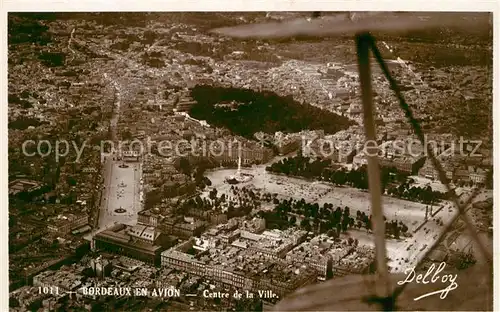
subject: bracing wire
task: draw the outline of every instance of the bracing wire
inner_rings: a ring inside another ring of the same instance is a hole
[[[415,119],[409,106],[405,100],[396,81],[392,77],[389,70],[378,49],[374,38],[368,33],[357,35],[358,59],[360,63],[360,78],[363,94],[364,108],[369,110],[364,112],[367,117],[372,113],[371,108],[371,100],[364,96],[371,92],[371,83],[368,81],[361,81],[361,75],[366,80],[367,74],[370,75],[369,71],[362,67],[363,62],[369,66],[368,57],[369,49],[373,52],[376,60],[399,101],[400,106],[403,110],[413,129],[422,144],[425,144],[424,135],[419,123]],[[472,223],[465,213],[468,207],[479,193],[479,188],[475,189],[471,195],[463,204],[459,204],[458,198],[455,192],[451,188],[446,178],[446,175],[441,165],[435,156],[431,147],[427,144],[425,147],[434,167],[438,172],[438,176],[441,183],[444,184],[454,203],[457,207],[458,211],[440,234],[432,247],[427,250],[422,260],[426,258],[439,244],[454,224],[459,217],[462,217],[472,237],[479,247],[482,254],[487,261],[491,261],[491,256],[484,245],[479,238]],[[391,295],[385,295],[381,296],[378,294],[369,298],[364,298],[364,301],[370,303],[378,303],[384,311],[391,311],[396,309],[395,302],[398,295],[402,293],[406,285],[404,284],[395,289]],[[377,270],[386,271],[385,258],[383,263],[379,256],[377,260]],[[385,247],[385,239],[382,243],[382,246],[378,246],[380,239],[375,233],[376,250],[378,252]],[[374,132],[373,124],[365,124],[365,130],[372,136]],[[379,283],[388,283],[388,279],[382,273]],[[377,188],[372,191],[372,200],[374,200],[373,195],[379,191]],[[381,220],[374,219],[374,225],[381,227],[375,224]],[[371,165],[376,169],[378,174],[378,167]],[[372,202],[372,209],[376,205]],[[382,212],[381,205],[379,206],[380,212]],[[385,256],[385,249],[382,254]]]
[[[438,176],[440,181],[451,195],[452,200],[458,209],[473,239],[480,247],[481,252],[488,261],[491,261],[491,256],[484,245],[481,243],[470,218],[465,213],[466,206],[459,203],[458,198],[455,193],[451,188],[447,180],[446,175],[441,164],[436,158],[430,145],[425,146],[425,147],[433,165],[438,172]],[[392,77],[375,43],[374,38],[370,36],[370,42],[372,51],[384,74],[388,80],[392,89],[393,89],[399,101],[400,105],[414,130],[421,143],[424,145],[425,143],[424,135],[419,123],[415,119],[409,106],[406,102],[397,83]]]

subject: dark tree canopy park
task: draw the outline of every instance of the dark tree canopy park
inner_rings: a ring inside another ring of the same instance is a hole
[[[255,132],[262,131],[268,133],[273,133],[277,131],[288,132],[298,132],[304,130],[312,130],[323,129],[326,134],[332,134],[349,127],[354,123],[347,118],[304,103],[297,102],[291,96],[281,97],[275,93],[269,91],[257,92],[247,89],[215,87],[209,86],[195,86],[191,91],[191,95],[197,103],[191,108],[190,115],[195,118],[203,120],[216,126],[229,128],[232,132],[245,137],[252,137]],[[217,106],[223,103],[229,104],[233,102],[239,105],[229,106]]]

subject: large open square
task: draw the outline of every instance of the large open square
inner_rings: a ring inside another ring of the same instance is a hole
[[[133,225],[137,223],[137,214],[142,208],[140,200],[140,186],[141,172],[142,168],[140,163],[125,163],[109,160],[106,163],[106,170],[105,181],[106,189],[104,190],[101,210],[99,220],[99,228],[103,229],[115,223],[123,223]]]
[[[433,207],[433,217],[429,217],[429,221],[416,232],[417,228],[425,222],[426,205],[421,203],[409,201],[383,195],[383,207],[385,216],[389,220],[403,221],[408,227],[412,237],[398,240],[394,239],[387,239],[388,258],[390,258],[389,265],[392,271],[400,272],[416,264],[437,238],[444,227],[451,219],[456,210],[450,202],[445,202]],[[239,184],[238,187],[248,186],[253,187],[272,194],[276,193],[280,199],[287,199],[292,198],[298,200],[303,198],[307,202],[317,202],[321,207],[325,202],[342,207],[348,206],[354,216],[357,210],[371,215],[370,192],[348,187],[338,187],[328,183],[320,182],[313,182],[270,173],[265,170],[265,165],[250,167],[241,171],[255,176],[251,181]],[[234,169],[207,172],[207,177],[212,181],[212,185],[220,194],[224,193],[229,194],[231,185],[225,182],[226,177],[234,174]],[[373,236],[363,230],[350,230],[349,235],[359,240],[361,244],[374,245]],[[436,221],[439,217],[445,225],[439,225]],[[208,197],[208,191],[203,194]]]

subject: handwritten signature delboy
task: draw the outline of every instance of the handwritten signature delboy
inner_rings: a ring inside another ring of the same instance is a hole
[[[436,294],[440,294],[440,299],[445,299],[450,291],[454,290],[458,287],[458,283],[456,282],[457,274],[446,274],[440,275],[439,273],[443,271],[446,266],[446,262],[441,262],[437,268],[435,264],[431,265],[425,274],[416,274],[414,267],[408,269],[403,272],[407,275],[405,281],[400,281],[396,284],[401,285],[413,282],[413,281],[418,284],[432,284],[439,283],[448,284],[448,286],[444,288],[424,294],[414,299],[416,301],[429,296]]]

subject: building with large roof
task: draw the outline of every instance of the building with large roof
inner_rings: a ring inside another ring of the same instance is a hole
[[[164,248],[157,242],[160,235],[154,228],[143,225],[129,226],[122,224],[118,224],[95,235],[93,239],[94,248],[126,256],[155,265],[160,265],[160,254]]]

